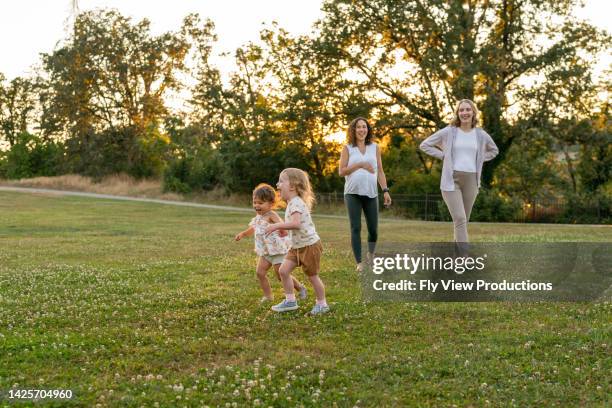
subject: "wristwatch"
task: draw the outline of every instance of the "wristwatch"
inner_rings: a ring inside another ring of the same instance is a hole
[[[382,189],[383,193],[389,193],[389,189],[388,188],[384,188]]]

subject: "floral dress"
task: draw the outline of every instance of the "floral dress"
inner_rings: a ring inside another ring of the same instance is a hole
[[[283,255],[287,253],[291,245],[289,237],[280,237],[279,230],[267,235],[265,233],[266,228],[272,224],[266,221],[266,217],[270,214],[268,213],[262,215],[258,215],[252,219],[248,226],[254,227],[254,233],[255,251],[258,256],[262,256]]]

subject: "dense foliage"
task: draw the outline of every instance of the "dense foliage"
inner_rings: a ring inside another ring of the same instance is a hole
[[[481,108],[481,123],[499,145],[500,155],[483,169],[483,186],[489,190],[477,203],[477,219],[513,219],[510,212],[556,198],[577,207],[595,205],[609,217],[612,164],[609,101],[610,75],[592,76],[596,59],[610,41],[610,35],[572,16],[577,0],[481,1],[326,0],[323,5],[324,15],[309,35],[294,36],[275,24],[262,30],[260,38],[234,51],[237,69],[225,80],[210,60],[215,38],[213,22],[189,14],[177,31],[154,36],[146,19],[137,23],[113,10],[90,11],[79,14],[68,37],[53,52],[42,56],[42,69],[33,77],[0,81],[0,177],[19,178],[72,172],[97,177],[120,172],[139,177],[162,177],[168,190],[186,192],[217,188],[248,193],[258,182],[274,182],[283,167],[298,167],[308,171],[318,192],[341,190],[343,182],[337,174],[340,144],[329,138],[357,115],[369,117],[374,124],[392,194],[437,193],[440,164],[417,150],[418,142],[449,121],[455,100],[473,98]],[[180,108],[170,102],[189,95]],[[577,217],[564,214],[565,220],[576,221]]]

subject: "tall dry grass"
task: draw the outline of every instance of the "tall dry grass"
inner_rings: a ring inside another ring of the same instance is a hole
[[[156,179],[145,179],[139,180],[125,174],[111,175],[98,180],[79,175],[70,174],[52,177],[43,177],[15,180],[0,180],[0,185],[10,186],[39,188],[69,191],[88,192],[93,193],[145,198],[151,198],[176,201],[183,201],[240,207],[250,207],[252,202],[251,194],[229,192],[222,188],[188,194],[169,193],[163,191],[163,181]],[[338,202],[318,202],[315,206],[314,211],[322,214],[345,215],[346,211],[342,199]],[[395,215],[389,211],[384,211],[387,217]],[[284,210],[284,204],[279,207]]]
[[[183,201],[244,207],[251,205],[251,198],[249,194],[241,194],[228,192],[220,188],[214,189],[210,191],[194,193],[186,195],[164,192],[162,180],[146,179],[139,180],[125,174],[111,175],[98,180],[79,175],[70,174],[52,177],[43,177],[15,180],[0,180],[0,185],[20,187],[26,187],[50,189],[68,191],[88,192],[93,193],[135,197],[162,199],[166,200]]]
[[[157,198],[171,200],[182,200],[183,196],[172,193],[164,193],[162,184],[160,180],[148,179],[139,180],[124,174],[113,175],[105,177],[98,181],[95,181],[91,178],[79,175],[70,174],[61,176],[49,177],[39,177],[27,179],[11,180],[2,180],[0,184],[10,186],[52,189],[68,191],[74,191],[125,196],[151,198]]]

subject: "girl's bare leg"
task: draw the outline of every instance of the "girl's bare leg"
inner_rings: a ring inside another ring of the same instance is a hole
[[[285,295],[288,301],[295,301],[294,285],[291,273],[297,265],[295,262],[285,259],[281,265],[279,269],[279,273],[284,290]]]
[[[323,283],[318,274],[316,275],[308,276],[309,279],[313,287],[317,301],[317,304],[324,305],[326,305],[325,287]]]
[[[300,292],[299,291],[303,286],[304,285],[292,275],[291,275],[293,283],[293,286],[296,292]],[[276,264],[274,265],[273,266],[275,271],[278,279],[282,282],[279,272],[281,264]]]
[[[262,257],[259,257],[256,272],[257,277],[261,288],[263,292],[265,297],[271,300],[273,297],[272,290],[267,276],[267,272],[272,265],[272,264]]]

